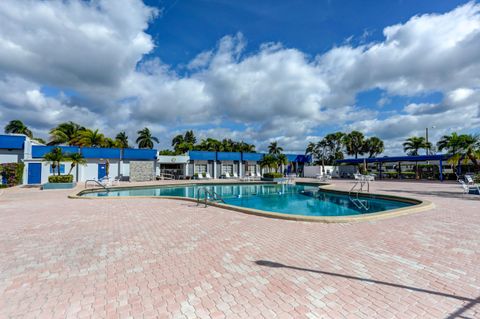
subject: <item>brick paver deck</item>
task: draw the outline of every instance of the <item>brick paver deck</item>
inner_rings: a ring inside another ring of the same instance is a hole
[[[153,199],[101,200],[72,200],[66,198],[68,191],[42,191],[35,189],[8,189],[0,197],[0,318],[50,318],[153,317],[178,318],[480,318],[480,200],[463,197],[458,185],[385,182],[374,182],[373,191],[428,199],[435,203],[436,208],[430,211],[384,220],[351,224],[323,224],[270,219],[234,212],[213,207],[203,208],[189,202]],[[349,188],[350,182],[339,182],[337,188]]]

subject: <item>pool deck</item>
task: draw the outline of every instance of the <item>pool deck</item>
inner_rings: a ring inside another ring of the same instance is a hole
[[[328,224],[280,220],[249,215],[216,207],[197,207],[194,203],[167,199],[74,200],[66,198],[73,190],[41,190],[34,188],[17,188],[0,190],[0,318],[124,318],[128,317],[175,318],[480,318],[480,195],[462,195],[461,188],[455,184],[378,181],[371,184],[371,192],[417,198],[434,202],[435,208],[427,211],[383,220],[341,224]],[[333,181],[336,189],[349,190],[353,181]]]

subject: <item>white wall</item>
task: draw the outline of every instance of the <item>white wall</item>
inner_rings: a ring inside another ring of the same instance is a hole
[[[315,177],[318,175],[323,175],[322,166],[320,165],[317,165],[313,166],[304,166],[304,177]],[[326,175],[330,175],[334,177],[338,177],[338,166],[329,166],[325,165],[324,167],[325,169],[325,173]]]
[[[17,151],[0,150],[0,163],[17,163],[19,162],[21,157],[24,157]]]
[[[79,170],[80,181],[84,182],[84,181],[92,179],[98,179],[98,164],[103,164],[106,162],[93,159],[87,161],[87,165],[80,165]],[[119,176],[119,162],[110,160],[109,171],[109,176],[114,178]],[[128,176],[125,173],[124,176]]]

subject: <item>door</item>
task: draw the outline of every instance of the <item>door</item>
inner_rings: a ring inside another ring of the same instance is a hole
[[[40,163],[29,163],[28,166],[28,184],[41,184],[41,176],[42,164]]]
[[[98,164],[98,180],[99,180],[105,177],[106,175],[106,164]]]

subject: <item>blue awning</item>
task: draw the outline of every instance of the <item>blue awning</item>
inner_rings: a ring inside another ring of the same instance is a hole
[[[399,156],[389,157],[387,156],[383,157],[371,158],[367,158],[349,159],[337,160],[336,163],[341,164],[359,164],[364,162],[368,163],[389,162],[411,162],[424,161],[447,160],[451,157],[447,154],[440,154],[438,155],[431,155],[409,156]]]
[[[52,151],[53,148],[60,148],[64,154],[69,153],[77,153],[79,150],[79,148],[75,146],[45,146],[33,145],[32,148],[32,158],[40,158],[44,157],[44,155]]]
[[[245,161],[261,161],[264,156],[264,154],[260,153],[242,153],[242,160]]]
[[[287,158],[289,162],[307,163],[311,162],[311,156],[309,155],[290,154],[286,154]]]
[[[124,149],[123,152],[123,159],[134,160],[155,160],[157,155],[157,151],[153,149]]]
[[[23,149],[24,147],[24,143],[26,138],[25,136],[5,135],[0,135],[0,149]]]
[[[120,159],[120,151],[122,150],[115,148],[81,148],[81,152],[84,158],[94,158],[113,159]]]
[[[216,160],[216,152],[200,151],[189,151],[189,154],[190,160]]]
[[[240,161],[241,159],[241,153],[239,152],[217,152],[217,160],[222,161]]]

